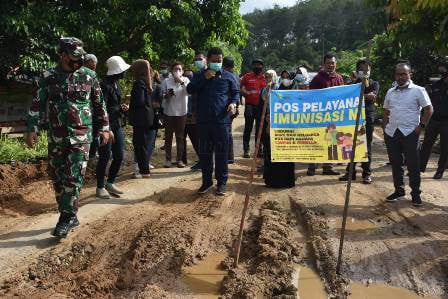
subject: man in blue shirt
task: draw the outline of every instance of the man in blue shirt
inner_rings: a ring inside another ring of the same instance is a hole
[[[222,68],[223,56],[223,51],[219,48],[211,48],[207,54],[208,68],[196,74],[193,79],[187,87],[187,90],[190,94],[197,93],[198,97],[197,125],[199,136],[199,155],[202,173],[202,184],[197,193],[204,194],[208,192],[213,185],[212,174],[213,176],[213,153],[215,156],[215,177],[217,181],[216,195],[225,195],[228,176],[229,125],[230,127],[231,117],[236,111],[236,104],[239,100],[239,86],[233,74],[227,71]]]

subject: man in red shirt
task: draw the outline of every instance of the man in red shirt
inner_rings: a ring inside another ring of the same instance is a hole
[[[245,120],[245,127],[244,129],[243,140],[244,158],[249,158],[249,148],[250,138],[252,131],[253,126],[255,120],[256,130],[256,137],[258,133],[261,114],[259,107],[260,92],[266,85],[265,78],[263,72],[263,60],[257,59],[252,61],[252,69],[253,71],[244,75],[241,81],[241,93],[245,99],[245,110],[244,114]]]
[[[313,79],[310,83],[309,89],[321,89],[336,86],[344,85],[344,82],[342,76],[336,72],[336,58],[334,54],[328,53],[323,57],[323,68]],[[338,175],[341,174],[333,169],[333,164],[323,164],[323,175]],[[307,174],[309,176],[314,176],[318,165],[313,163],[309,164]]]

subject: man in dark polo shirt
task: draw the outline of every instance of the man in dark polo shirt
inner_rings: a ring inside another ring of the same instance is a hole
[[[433,177],[435,179],[441,179],[447,166],[448,158],[448,64],[443,62],[438,68],[441,78],[440,80],[431,85],[430,96],[434,111],[434,112],[425,130],[425,135],[420,154],[421,160],[420,168],[423,173],[425,171],[431,152],[433,146],[439,134],[440,134],[440,155],[436,172]]]
[[[342,76],[336,72],[336,58],[334,54],[328,53],[323,57],[323,68],[313,79],[310,83],[309,89],[320,89],[337,86],[344,85],[344,82]],[[333,164],[323,164],[323,175],[338,175],[341,174],[333,169]],[[309,164],[307,174],[309,176],[314,176],[317,168],[317,164],[313,163]]]
[[[372,181],[371,176],[371,163],[372,157],[371,148],[373,137],[374,126],[375,112],[375,101],[377,97],[379,90],[379,86],[378,82],[373,80],[369,78],[368,85],[364,90],[365,116],[366,118],[365,127],[367,143],[368,158],[368,162],[362,162],[361,165],[363,172],[362,171],[363,184],[371,184]],[[364,59],[362,59],[357,62],[356,67],[356,72],[357,80],[353,83],[358,83],[362,82],[362,78],[366,77],[370,77],[371,65],[369,61]],[[340,181],[347,181],[348,179],[349,165],[347,165],[346,174],[339,178]],[[352,180],[356,180],[356,168],[353,174]],[[356,167],[356,161],[354,166]]]

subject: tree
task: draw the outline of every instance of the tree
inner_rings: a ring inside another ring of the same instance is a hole
[[[217,43],[224,44],[229,48],[237,49],[245,45],[247,34],[244,22],[239,13],[239,0],[115,0],[111,1],[97,0],[80,0],[76,1],[58,0],[39,1],[35,0],[12,0],[0,2],[0,79],[10,67],[18,65],[32,71],[38,71],[57,59],[57,41],[62,36],[77,36],[85,42],[87,51],[94,53],[103,61],[113,55],[121,55],[130,60],[144,57],[157,64],[162,60],[171,61],[175,59],[187,61],[193,57],[195,51]]]

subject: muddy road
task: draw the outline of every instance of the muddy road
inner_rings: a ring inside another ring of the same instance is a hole
[[[374,144],[374,182],[371,186],[354,182],[347,229],[342,276],[335,271],[345,187],[337,178],[324,176],[306,177],[304,165],[297,165],[297,185],[295,189],[277,190],[264,187],[261,177],[257,176],[252,193],[239,268],[233,269],[233,250],[237,235],[250,163],[248,159],[239,158],[231,167],[227,194],[224,198],[212,195],[198,196],[196,190],[200,184],[200,174],[184,169],[156,169],[149,180],[134,180],[130,178],[131,169],[129,163],[120,177],[120,184],[126,192],[125,197],[99,201],[93,197],[94,187],[93,180],[84,190],[80,217],[81,225],[64,240],[57,242],[49,235],[57,217],[50,186],[44,174],[27,181],[19,188],[12,188],[7,199],[1,192],[0,209],[0,297],[43,298],[321,298],[440,298],[448,298],[448,180],[435,181],[431,179],[435,164],[431,164],[430,171],[423,175],[423,208],[413,208],[408,201],[385,205],[384,198],[393,190],[392,181],[384,146],[378,130]],[[242,125],[244,120],[241,116],[234,123],[235,153],[241,154]],[[161,163],[162,153],[158,150],[156,159]]]

